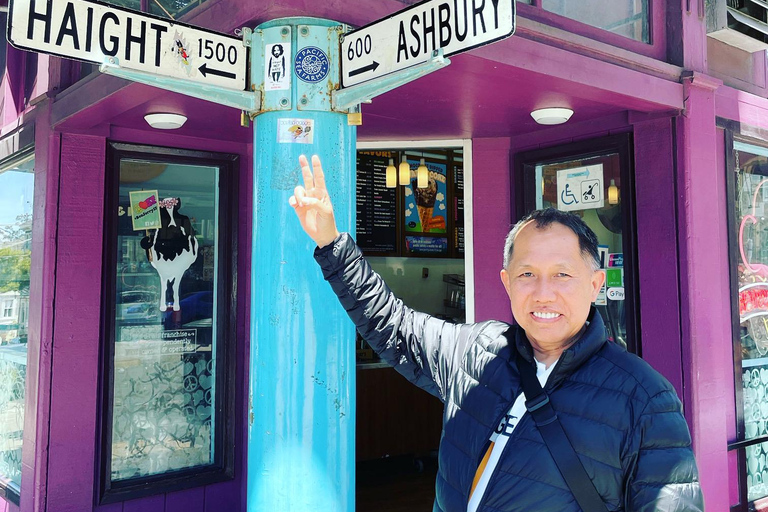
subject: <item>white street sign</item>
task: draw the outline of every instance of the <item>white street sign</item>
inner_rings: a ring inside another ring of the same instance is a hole
[[[506,38],[513,34],[515,27],[515,0],[429,0],[410,7],[345,35],[341,47],[342,63],[342,86],[347,87],[380,77],[429,60],[433,51],[442,48],[446,57]]]
[[[237,90],[245,90],[247,65],[246,50],[241,39],[167,20],[119,7],[88,0],[11,0],[7,37],[9,42],[17,48],[101,64],[113,59],[122,67]]]

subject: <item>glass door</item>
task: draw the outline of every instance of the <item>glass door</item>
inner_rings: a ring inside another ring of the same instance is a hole
[[[633,352],[639,354],[636,311],[636,258],[634,234],[634,215],[631,170],[630,135],[615,136],[548,149],[522,153],[517,156],[518,184],[521,192],[518,196],[518,219],[535,209],[554,208],[579,215],[598,237],[602,271],[606,274],[606,283],[594,304],[604,320],[611,339],[623,345]]]

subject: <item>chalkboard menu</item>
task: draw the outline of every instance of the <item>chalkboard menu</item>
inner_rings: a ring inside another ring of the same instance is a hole
[[[357,202],[356,241],[360,248],[367,254],[391,255],[397,252],[397,221],[396,199],[397,189],[386,188],[386,168],[390,158],[394,158],[390,152],[382,151],[374,151],[366,152],[358,151],[357,156],[357,182],[356,186]]]

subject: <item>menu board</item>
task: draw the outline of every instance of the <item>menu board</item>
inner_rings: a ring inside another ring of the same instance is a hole
[[[464,256],[464,231],[465,227],[464,220],[464,190],[463,165],[455,165],[453,170],[454,206],[454,213],[453,217],[454,221],[454,249],[457,256]]]
[[[445,163],[425,162],[428,170],[428,179],[427,186],[423,188],[418,188],[417,169],[419,165],[419,160],[407,160],[411,166],[411,183],[404,188],[404,219],[405,241],[405,255],[414,255],[447,256],[449,252],[448,235],[448,212],[447,167]],[[431,236],[408,236],[427,234]]]
[[[396,199],[397,189],[386,188],[386,168],[393,153],[382,151],[374,151],[366,152],[358,151],[357,156],[357,179],[356,186],[357,202],[356,239],[358,246],[367,254],[386,254],[395,253],[397,249],[397,222]]]

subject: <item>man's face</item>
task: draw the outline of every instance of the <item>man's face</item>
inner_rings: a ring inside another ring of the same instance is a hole
[[[532,344],[546,350],[556,349],[568,344],[578,334],[585,323],[592,303],[596,298],[605,278],[603,273],[594,271],[582,255],[577,235],[567,227],[556,222],[542,229],[536,227],[533,221],[519,231],[515,240],[512,256],[508,268],[501,271],[501,278],[510,299],[512,313],[516,321],[525,331]]]

